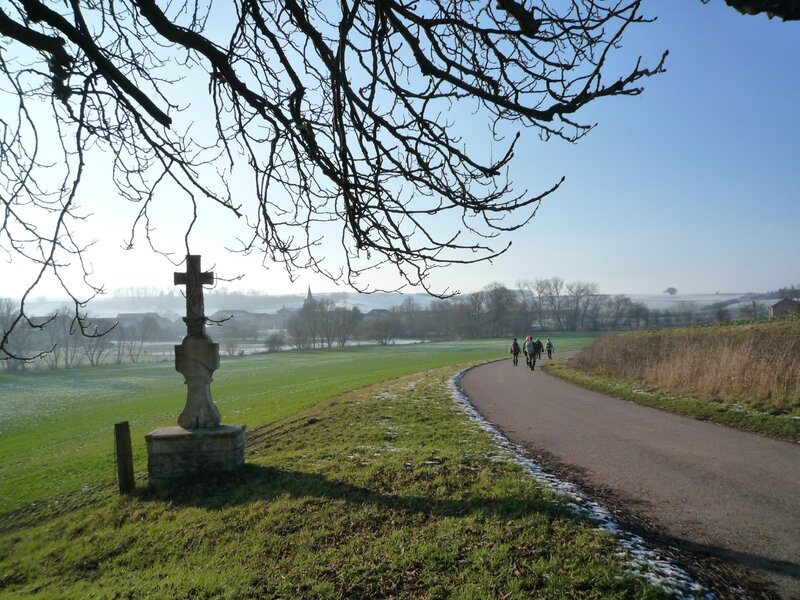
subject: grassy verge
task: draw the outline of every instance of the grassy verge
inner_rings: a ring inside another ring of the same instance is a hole
[[[672,391],[660,389],[640,381],[621,380],[600,372],[589,372],[574,368],[569,359],[546,364],[544,368],[548,373],[575,384],[615,397],[628,400],[643,405],[695,418],[702,419],[780,439],[800,443],[800,413],[796,411],[773,413],[757,410],[729,401],[707,397],[679,394]]]
[[[93,491],[114,481],[113,424],[122,421],[130,422],[136,473],[146,473],[145,434],[158,427],[175,424],[185,401],[186,393],[182,378],[169,363],[130,366],[78,369],[0,376],[0,530],[44,504],[56,510],[83,502]],[[245,424],[250,429],[279,419],[339,394],[404,375],[449,365],[461,365],[507,356],[507,340],[479,340],[361,348],[300,353],[292,352],[224,360],[214,379],[212,393],[226,423]],[[580,347],[589,344],[593,337],[573,336],[563,341],[565,346]],[[61,499],[56,506],[50,501],[55,495]]]
[[[113,423],[130,421],[136,473],[146,472],[145,434],[158,427],[175,424],[186,399],[185,384],[171,363],[48,372],[0,378],[0,530],[8,513],[73,491],[79,499],[88,491],[114,480]],[[225,361],[215,374],[212,391],[225,423],[242,423],[251,428],[273,421],[336,395],[381,381],[430,368],[488,359],[505,353],[505,343],[497,339],[458,344],[442,343],[298,353],[282,353]]]
[[[7,597],[56,598],[75,597],[126,598],[532,598],[663,598],[667,593],[629,574],[612,538],[582,521],[497,450],[490,438],[454,406],[446,384],[454,366],[341,395],[266,425],[249,429],[247,466],[234,476],[180,487],[168,496],[142,491],[123,499],[99,490],[89,505],[57,514],[32,514],[31,524],[7,531],[0,537],[0,595]]]
[[[800,412],[800,319],[788,318],[748,322],[629,333],[601,338],[580,353],[574,360],[575,367],[587,372],[595,372],[626,381],[641,381],[654,388],[672,391],[676,394],[712,398],[767,413]]]

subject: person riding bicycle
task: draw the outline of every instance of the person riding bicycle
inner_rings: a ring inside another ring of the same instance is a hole
[[[512,354],[513,361],[513,365],[517,367],[518,361],[518,357],[521,351],[519,343],[517,342],[517,338],[513,338],[510,350],[510,354]]]
[[[553,344],[550,338],[547,338],[545,345],[546,351],[547,349],[548,358],[552,358],[552,354],[553,354],[555,349]]]

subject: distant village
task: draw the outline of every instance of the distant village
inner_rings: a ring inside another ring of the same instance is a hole
[[[702,304],[678,298],[671,287],[665,292],[667,303],[646,302],[623,295],[599,295],[597,285],[551,278],[538,280],[514,289],[495,283],[480,291],[446,299],[434,299],[427,296],[391,294],[354,298],[367,301],[361,305],[349,294],[323,294],[315,296],[310,288],[305,297],[228,293],[208,294],[207,306],[229,305],[237,308],[208,310],[207,334],[219,344],[222,356],[293,350],[309,350],[367,344],[409,343],[433,340],[497,338],[525,335],[532,332],[597,331],[657,328],[796,315],[800,314],[799,291],[794,286],[771,293],[783,298],[768,298],[772,294],[711,296]],[[0,363],[2,371],[11,372],[45,368],[54,369],[167,360],[187,331],[178,310],[184,298],[179,294],[143,291],[113,298],[117,305],[135,307],[148,306],[156,310],[133,310],[108,316],[79,315],[65,305],[25,320],[9,337],[9,351]],[[11,299],[0,299],[0,331],[5,332],[18,313],[18,305]]]

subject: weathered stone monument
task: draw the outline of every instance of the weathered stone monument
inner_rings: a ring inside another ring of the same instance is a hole
[[[213,284],[214,277],[212,272],[201,272],[199,255],[188,255],[186,261],[186,273],[174,273],[174,284],[186,286],[186,315],[183,319],[187,327],[187,334],[180,345],[175,346],[176,370],[183,374],[187,388],[186,404],[178,419],[178,426],[159,428],[145,436],[147,444],[149,481],[151,486],[162,486],[199,475],[233,470],[244,464],[245,425],[221,425],[221,415],[211,397],[212,374],[219,366],[219,346],[208,337],[205,330],[206,317],[204,311],[203,285]]]

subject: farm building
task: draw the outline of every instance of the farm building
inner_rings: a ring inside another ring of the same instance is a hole
[[[786,298],[770,306],[769,312],[770,318],[796,315],[800,314],[800,302]]]

